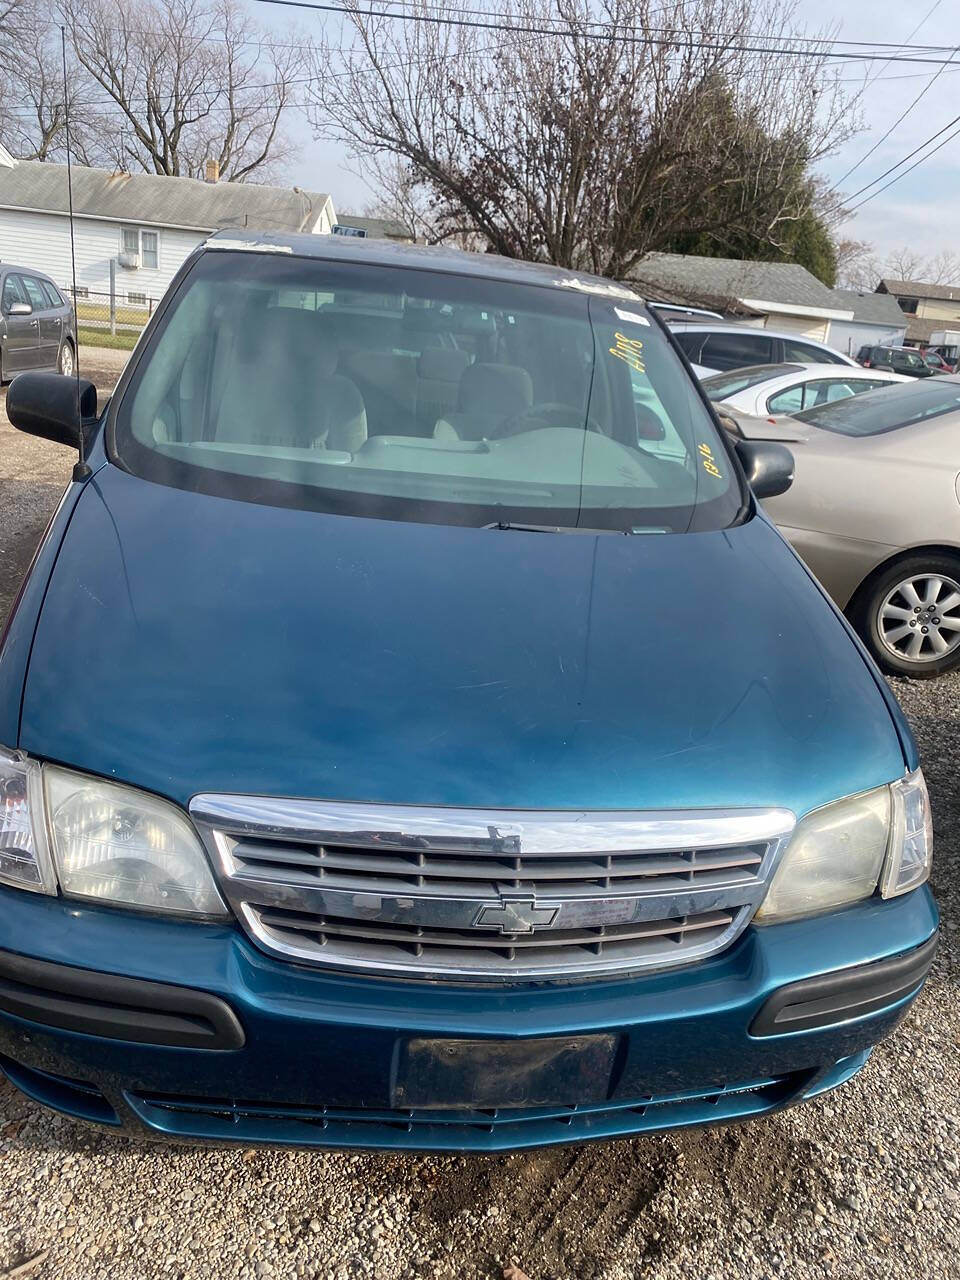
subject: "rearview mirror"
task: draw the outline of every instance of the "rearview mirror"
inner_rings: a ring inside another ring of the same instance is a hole
[[[13,302],[6,310],[7,315],[13,317],[31,315],[33,310],[31,304],[26,302]]]
[[[97,394],[95,385],[89,381],[54,373],[24,372],[13,379],[7,391],[6,412],[12,425],[23,432],[75,447],[79,447],[84,426],[97,418]]]
[[[793,483],[795,466],[793,454],[786,446],[775,442],[746,440],[738,440],[735,447],[754,495],[759,499],[777,496],[787,491]]]
[[[635,404],[636,433],[638,442],[647,441],[662,441],[666,434],[662,421],[654,410],[643,404]]]

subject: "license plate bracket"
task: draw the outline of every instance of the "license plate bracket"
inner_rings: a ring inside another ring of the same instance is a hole
[[[514,1039],[411,1038],[398,1043],[391,1102],[397,1108],[448,1109],[492,1109],[599,1103],[609,1098],[619,1035],[602,1033],[575,1036]]]

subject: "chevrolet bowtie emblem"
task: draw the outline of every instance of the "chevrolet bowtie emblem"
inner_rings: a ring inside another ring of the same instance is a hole
[[[532,896],[518,898],[501,897],[500,903],[483,906],[474,921],[474,927],[498,929],[502,935],[515,934],[530,934],[536,930],[552,927],[560,912],[560,904],[550,903],[540,903]]]

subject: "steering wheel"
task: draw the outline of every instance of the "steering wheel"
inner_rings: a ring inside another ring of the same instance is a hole
[[[496,432],[497,439],[539,429],[574,426],[580,430],[580,423],[570,421],[578,416],[578,412],[573,406],[557,402],[544,402],[532,405],[503,421]],[[612,433],[600,425],[593,417],[587,418],[586,429],[608,437]]]

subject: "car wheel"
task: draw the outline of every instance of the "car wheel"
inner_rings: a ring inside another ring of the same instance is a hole
[[[853,620],[860,634],[882,669],[891,674],[918,678],[933,677],[960,665],[960,559],[931,553],[902,560],[891,566],[867,587],[854,610]]]
[[[75,364],[74,352],[72,344],[69,340],[65,340],[61,346],[58,358],[58,372],[67,376],[72,376],[74,372]]]

